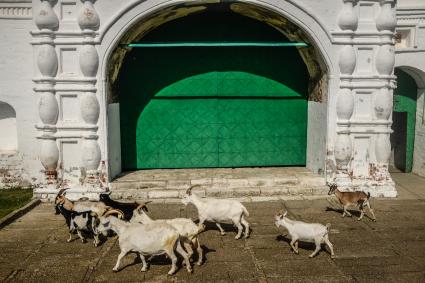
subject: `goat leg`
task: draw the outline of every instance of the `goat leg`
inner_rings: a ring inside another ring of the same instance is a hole
[[[358,219],[359,221],[362,220],[362,219],[364,215],[364,205],[360,205],[361,214],[359,218]]]
[[[202,266],[203,260],[203,250],[199,242],[199,240],[197,236],[196,238],[194,238],[192,242],[193,242],[193,246],[196,248],[198,255],[198,260],[196,264],[200,266],[201,264]]]
[[[216,223],[216,225],[219,229],[220,231],[220,233],[223,237],[225,235],[225,231],[224,230],[221,226],[220,223]]]
[[[140,253],[139,252],[139,256],[142,262],[142,267],[141,272],[144,272],[148,270],[148,265],[146,261],[145,256]]]
[[[84,242],[85,244],[86,240],[82,234],[80,230],[77,230],[77,233],[83,244]]]
[[[192,273],[192,269],[190,261],[188,255],[184,250],[181,245],[180,241],[177,242],[176,250],[184,259],[185,264],[186,262],[186,268],[189,273]]]
[[[293,237],[290,243],[290,245],[295,254],[299,254],[298,247],[298,238]],[[293,244],[295,243],[296,245]]]
[[[240,219],[234,219],[234,223],[236,226],[238,230],[238,232],[236,236],[235,235],[235,239],[240,239],[242,235],[243,229],[243,227],[240,221]]]
[[[176,272],[177,268],[176,266],[177,260],[177,258],[174,252],[174,250],[170,249],[172,250],[167,251],[166,253],[171,260],[172,264],[172,266],[168,273],[168,275],[172,275]]]
[[[321,247],[321,241],[316,239],[315,240],[315,250],[312,254],[311,253],[309,257],[312,258],[320,251]]]
[[[69,238],[67,240],[68,243],[72,241],[72,235],[73,231],[69,231]]]
[[[373,221],[376,221],[376,217],[372,208],[371,207],[370,202],[369,204],[369,200],[366,201],[366,205],[367,205],[369,210],[372,215],[373,219],[372,217]]]
[[[116,264],[113,268],[113,271],[117,272],[119,269],[121,259],[127,254],[127,251],[121,251],[119,255],[118,256]]]
[[[245,231],[244,236],[245,238],[249,238],[250,230],[250,226],[249,224],[244,217],[243,215],[241,218],[242,225],[243,224],[245,227]]]
[[[344,208],[344,212],[342,217],[345,217],[343,216],[348,215],[350,218],[352,216],[350,212],[348,212],[347,207],[348,209],[349,205],[344,205],[343,210]]]
[[[331,258],[334,259],[335,257],[335,256],[332,243],[329,240],[328,235],[325,235],[324,240],[325,244],[327,245],[331,252]]]

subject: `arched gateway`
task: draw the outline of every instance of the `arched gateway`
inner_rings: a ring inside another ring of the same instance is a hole
[[[302,166],[323,176],[323,180],[334,181],[343,187],[365,186],[375,195],[396,196],[395,188],[387,169],[391,151],[389,139],[393,74],[394,61],[392,5],[389,0],[362,7],[362,11],[379,11],[380,17],[368,19],[366,13],[359,18],[357,1],[346,0],[336,4],[331,16],[315,4],[299,1],[138,1],[121,4],[113,13],[103,5],[86,0],[77,19],[83,39],[78,44],[80,80],[86,86],[79,91],[82,125],[78,145],[81,149],[81,166],[84,170],[83,183],[95,185],[99,173],[108,180],[125,170],[155,168],[239,167],[249,166]],[[52,135],[47,133],[39,138],[43,149],[41,158],[50,181],[63,155],[54,144],[60,134]],[[55,77],[56,73],[47,67],[52,61],[45,55],[38,63],[40,71],[45,76]],[[49,53],[51,44],[41,40],[39,52]],[[44,22],[39,25],[40,30],[56,30],[53,26],[43,27]],[[104,18],[96,12],[96,6],[109,16]],[[47,102],[51,97],[44,87],[43,94]],[[294,43],[301,44],[296,47],[283,47]],[[49,120],[45,124],[56,124]]]

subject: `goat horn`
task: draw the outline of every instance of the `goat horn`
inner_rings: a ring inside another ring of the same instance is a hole
[[[112,209],[107,211],[106,211],[103,216],[106,217],[113,214],[116,214],[122,218],[124,217],[124,213],[121,210],[117,209]]]
[[[191,194],[191,190],[196,187],[201,186],[198,184],[194,185],[193,185],[189,187],[186,191],[187,194]]]

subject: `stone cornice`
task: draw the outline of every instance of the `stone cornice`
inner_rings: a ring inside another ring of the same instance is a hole
[[[31,1],[17,0],[0,1],[0,19],[20,20],[25,19],[32,19],[32,8]]]

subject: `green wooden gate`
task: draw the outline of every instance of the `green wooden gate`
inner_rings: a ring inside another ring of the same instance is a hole
[[[296,48],[226,47],[222,48],[193,47],[189,48],[134,48],[125,60],[120,77],[119,93],[120,101],[123,169],[165,168],[228,167],[305,165],[306,151],[307,101],[308,74]],[[286,41],[282,35],[266,26],[262,28],[249,28],[253,24],[259,23],[249,19],[242,23],[232,25],[254,31],[257,36],[255,40],[263,40]],[[160,30],[145,41],[164,41],[164,31]],[[188,27],[197,27],[199,23],[186,24],[183,31],[188,32]],[[232,26],[228,21],[223,30]],[[212,40],[224,40],[221,36]],[[176,31],[171,34],[177,38]],[[226,22],[222,15],[220,20]],[[180,40],[185,39],[182,33]],[[214,33],[218,25],[214,25]],[[203,37],[207,32],[203,30]]]
[[[393,115],[393,127],[394,132],[391,136],[391,141],[394,152],[394,164],[396,168],[405,172],[412,172],[415,131],[416,115],[417,87],[416,83],[412,77],[399,69],[395,69],[395,74],[397,77],[397,87],[394,92]]]

